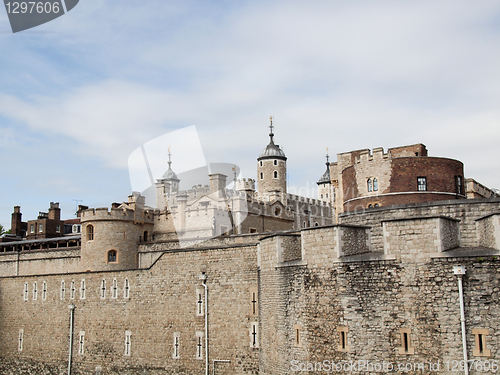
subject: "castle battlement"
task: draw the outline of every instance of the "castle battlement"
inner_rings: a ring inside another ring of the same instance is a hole
[[[105,207],[101,208],[89,209],[82,211],[81,220],[82,223],[92,221],[100,221],[104,220],[109,221],[137,221],[138,214],[141,217],[141,221],[153,223],[154,219],[154,211],[146,210],[135,210],[121,208],[115,209],[109,209]]]

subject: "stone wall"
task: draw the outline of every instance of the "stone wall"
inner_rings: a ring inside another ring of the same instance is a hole
[[[340,223],[345,224],[353,224],[371,226],[371,240],[374,251],[383,251],[382,221],[391,218],[405,218],[431,216],[442,216],[455,218],[460,220],[459,228],[460,230],[460,246],[465,247],[471,247],[479,245],[476,229],[476,219],[496,211],[500,209],[500,198],[493,198],[489,199],[469,200],[455,200],[439,202],[432,202],[366,209],[355,213],[344,213],[339,216]]]
[[[218,366],[231,374],[255,374],[258,370],[258,349],[250,347],[250,322],[256,319],[252,311],[252,297],[249,290],[257,288],[256,246],[240,247],[231,248],[164,253],[150,270],[93,272],[25,277],[5,277],[0,279],[0,331],[2,335],[0,342],[0,368],[16,366],[14,373],[19,374],[22,368],[34,363],[30,374],[56,374],[67,365],[70,303],[75,304],[73,374],[93,374],[97,365],[102,368],[101,374],[201,374],[205,367],[204,347],[201,359],[196,359],[197,343],[197,332],[204,332],[204,316],[197,314],[198,291],[204,291],[199,276],[201,272],[206,272],[208,289],[210,364],[213,359],[232,361]],[[180,335],[180,359],[173,359],[174,332]],[[125,331],[131,332],[131,356],[125,355]],[[85,332],[84,355],[78,354],[81,331]],[[19,329],[23,329],[23,349],[19,351]],[[61,300],[61,283],[65,280],[65,297]],[[81,299],[82,280],[85,280],[85,299]],[[74,299],[71,299],[71,281],[75,283]],[[126,279],[129,284],[129,298],[125,298]],[[28,286],[27,300],[23,300],[25,282]],[[106,287],[104,299],[101,295],[103,279]],[[33,299],[35,282],[37,286],[37,298]],[[117,292],[114,296],[115,279]]]

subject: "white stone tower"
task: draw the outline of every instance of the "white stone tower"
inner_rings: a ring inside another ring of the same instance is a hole
[[[329,160],[328,149],[327,147],[326,164],[326,170],[317,183],[318,185],[318,199],[329,202],[333,205],[334,199],[334,190],[333,186],[331,182],[330,173],[330,165]]]
[[[257,160],[258,161],[257,170],[258,192],[260,197],[265,200],[272,201],[276,199],[286,205],[287,184],[286,171],[286,161],[287,159],[282,149],[274,143],[273,125],[272,122],[273,118],[271,116],[270,131],[270,141],[266,148],[261,152]]]
[[[167,205],[168,201],[171,196],[178,193],[180,180],[178,178],[171,168],[172,163],[171,159],[170,146],[168,152],[168,167],[167,171],[163,174],[162,178],[157,180],[156,184],[157,200],[157,208],[164,209]]]

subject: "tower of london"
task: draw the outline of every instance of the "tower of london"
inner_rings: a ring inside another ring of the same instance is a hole
[[[256,156],[257,180],[221,173],[213,168],[208,185],[198,184],[187,190],[180,190],[181,178],[175,171],[176,157],[169,149],[165,173],[155,183],[156,207],[150,206],[140,192],[133,192],[126,201],[104,208],[79,206],[78,219],[61,220],[58,202],[52,202],[48,213],[40,213],[39,218],[23,222],[19,205],[12,214],[12,234],[0,241],[0,372],[4,374],[93,374],[97,375],[236,374],[289,374],[301,371],[375,373],[385,364],[395,372],[455,374],[464,356],[483,367],[472,367],[473,374],[498,367],[500,356],[500,198],[491,190],[464,176],[462,162],[453,159],[429,157],[425,145],[419,144],[388,149],[359,150],[338,154],[336,163],[326,159],[326,171],[318,176],[318,199],[290,194],[287,190],[287,156],[277,143],[271,122],[268,144]]]

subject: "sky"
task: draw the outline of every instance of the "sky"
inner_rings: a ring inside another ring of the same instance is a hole
[[[76,203],[93,207],[110,207],[111,203],[126,201],[132,189],[128,168],[129,156],[142,145],[171,132],[195,125],[205,160],[210,163],[235,163],[244,177],[256,178],[257,156],[269,141],[269,116],[274,116],[275,142],[282,146],[287,158],[289,191],[315,197],[317,181],[325,170],[326,147],[334,162],[338,153],[359,149],[388,148],[418,143],[426,144],[430,156],[448,157],[464,162],[465,174],[492,188],[500,188],[498,149],[500,138],[500,1],[416,1],[254,0],[250,1],[82,0],[72,11],[44,25],[13,34],[5,11],[0,10],[0,153],[4,171],[0,184],[0,223],[9,229],[13,207],[20,204],[25,222],[48,210],[50,202],[60,202],[63,220],[74,217]],[[168,146],[172,146],[172,170],[176,170],[175,149],[182,145],[164,145],[165,170]]]

